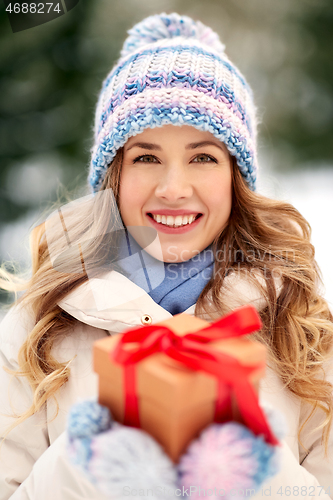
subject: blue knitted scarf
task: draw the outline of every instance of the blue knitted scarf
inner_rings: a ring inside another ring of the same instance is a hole
[[[214,256],[210,245],[208,247],[188,261],[177,263],[164,263],[159,261],[143,250],[129,233],[125,231],[124,236],[121,240],[119,251],[119,256],[118,265],[120,269],[131,281],[145,290],[153,299],[157,303],[173,315],[183,312],[192,305],[195,304],[202,290],[212,276],[214,263]]]

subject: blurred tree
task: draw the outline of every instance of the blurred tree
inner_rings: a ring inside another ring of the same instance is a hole
[[[288,29],[280,28],[285,31],[286,42],[289,42],[290,52],[287,56],[283,68],[279,68],[275,76],[277,84],[281,90],[276,92],[281,96],[276,105],[272,107],[272,120],[270,120],[270,130],[276,150],[287,147],[295,160],[292,166],[302,166],[307,163],[312,167],[321,163],[333,166],[333,65],[332,61],[333,49],[333,4],[331,0],[308,1],[288,18]],[[282,110],[278,108],[278,104],[282,104]]]
[[[333,164],[333,142],[332,138],[333,128],[333,66],[332,62],[333,54],[333,3],[329,1],[324,1],[312,5],[310,9],[304,9],[303,14],[297,22],[301,25],[300,35],[303,52],[300,67],[300,79],[297,86],[299,97],[298,107],[292,110],[281,129],[276,131],[277,136],[290,141],[293,148],[297,150],[301,162],[306,161],[313,163],[323,162]]]
[[[31,207],[55,197],[56,185],[59,180],[68,187],[74,179],[82,183],[86,176],[92,132],[93,112],[102,76],[103,66],[100,54],[92,38],[85,36],[96,3],[91,0],[82,0],[75,8],[65,15],[46,24],[18,33],[12,33],[3,4],[1,2],[0,15],[1,50],[0,59],[0,185],[0,224],[14,220]],[[30,168],[30,179],[23,171]],[[51,183],[49,177],[54,177]]]

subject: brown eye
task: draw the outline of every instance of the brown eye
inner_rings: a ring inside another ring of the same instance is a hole
[[[199,163],[204,163],[215,162],[216,164],[216,160],[208,155],[204,154],[200,154],[193,160]],[[197,160],[199,161],[196,161]]]
[[[143,155],[138,157],[132,162],[134,163],[138,162],[145,163],[153,163],[156,158],[154,156],[150,155]]]

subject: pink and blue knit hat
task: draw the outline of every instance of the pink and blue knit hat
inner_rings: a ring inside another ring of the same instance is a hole
[[[256,119],[252,91],[240,71],[230,61],[224,51],[224,46],[215,32],[200,22],[176,13],[168,14],[163,13],[148,17],[133,27],[124,43],[120,58],[105,80],[98,101],[95,118],[94,141],[89,176],[89,182],[93,192],[97,192],[101,187],[108,167],[114,158],[118,149],[125,145],[129,138],[141,133],[147,128],[154,128],[169,124],[180,126],[185,124],[190,125],[201,131],[208,131],[225,144],[231,155],[235,157],[240,170],[250,189],[255,190],[257,166],[256,149]]]

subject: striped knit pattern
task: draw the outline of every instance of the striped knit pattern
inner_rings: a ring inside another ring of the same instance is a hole
[[[148,129],[170,124],[178,126],[190,125],[202,131],[208,131],[226,145],[231,155],[235,157],[242,174],[251,189],[255,189],[257,167],[256,150],[256,124],[255,109],[251,90],[243,76],[227,57],[217,34],[201,23],[175,13],[151,16],[132,28],[122,50],[120,59],[105,80],[99,98],[96,110],[94,144],[92,151],[89,180],[93,192],[98,191],[102,184],[106,171],[118,151],[130,138]]]

